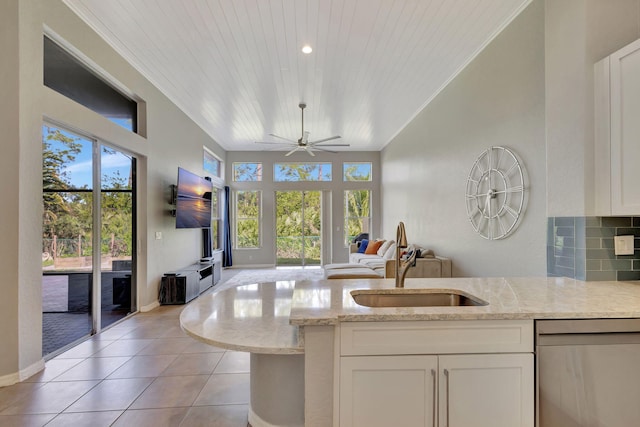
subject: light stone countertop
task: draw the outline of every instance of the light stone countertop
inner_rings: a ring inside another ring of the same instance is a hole
[[[356,304],[350,293],[355,289],[394,289],[394,279],[364,279],[330,280],[296,284],[292,302],[290,321],[292,325],[332,325],[340,322],[359,321],[438,320],[526,319],[609,318],[640,318],[640,282],[586,282],[565,278],[543,278],[434,278],[430,279],[408,278],[405,282],[405,289],[455,289],[479,298],[490,304],[484,306],[388,308],[371,308]]]
[[[489,302],[486,306],[391,308],[370,308],[356,304],[350,293],[354,290],[375,289],[394,289],[394,279],[360,279],[271,282],[239,286],[203,295],[186,306],[180,317],[181,326],[187,334],[201,341],[227,349],[265,354],[297,354],[305,352],[299,327],[318,325],[333,325],[341,322],[362,321],[435,320],[530,319],[607,318],[640,318],[640,282],[586,282],[565,278],[437,278],[429,279],[407,278],[405,284],[406,290],[427,289],[455,289]]]
[[[293,291],[296,281],[280,281],[238,286],[203,295],[190,303],[181,313],[180,322],[184,331],[193,338],[220,347],[233,350],[264,354],[297,354],[305,352],[298,340],[298,327],[289,324],[289,316]]]

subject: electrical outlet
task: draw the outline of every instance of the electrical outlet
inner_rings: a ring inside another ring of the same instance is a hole
[[[614,249],[615,255],[634,255],[634,235],[625,235],[623,236],[614,236]]]
[[[162,232],[160,231],[156,231],[155,234],[155,239],[157,240],[161,240],[162,238]]]

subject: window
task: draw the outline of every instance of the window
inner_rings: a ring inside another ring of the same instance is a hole
[[[369,162],[360,162],[358,163],[343,163],[343,181],[372,181],[372,164]]]
[[[137,132],[138,123],[137,102],[124,95],[101,77],[97,76],[84,62],[78,59],[45,35],[44,40],[44,85],[86,107],[130,131]]]
[[[213,185],[212,198],[211,238],[212,242],[212,250],[216,250],[221,249],[221,245],[222,239],[221,235],[222,231],[222,208],[221,203],[224,185],[222,163],[211,151],[203,146],[203,171],[206,176],[210,177]]]
[[[210,176],[215,177],[221,177],[221,162],[215,155],[205,148],[203,151],[203,168],[204,172]]]
[[[222,225],[221,206],[220,202],[222,195],[222,190],[214,187],[212,194],[212,213],[211,228],[212,250],[216,250],[221,249],[221,236],[220,236]]]
[[[345,232],[345,246],[348,246],[352,239],[361,233],[369,233],[371,229],[371,191],[367,190],[345,190],[345,224],[344,228]]]
[[[321,181],[332,181],[332,163],[316,163],[278,163],[274,164],[274,181],[279,182],[298,182]]]
[[[236,182],[253,182],[262,181],[262,163],[233,163],[233,180]]]
[[[261,191],[237,191],[236,194],[236,248],[240,249],[257,248],[260,246],[260,228],[261,206]]]

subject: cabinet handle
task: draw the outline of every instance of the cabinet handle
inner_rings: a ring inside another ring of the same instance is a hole
[[[432,368],[431,371],[433,381],[432,392],[433,392],[432,407],[433,412],[432,415],[432,423],[433,427],[437,427],[437,417],[436,419],[437,411],[437,402],[436,398],[437,392],[437,382],[436,371]]]
[[[444,373],[446,381],[446,427],[449,427],[450,424],[449,419],[449,371],[446,369],[444,369]]]

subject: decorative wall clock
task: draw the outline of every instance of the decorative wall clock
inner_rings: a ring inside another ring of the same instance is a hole
[[[514,231],[522,214],[525,195],[524,181],[522,167],[515,154],[505,147],[493,146],[484,151],[477,159],[473,165],[467,180],[466,191],[466,207],[468,217],[475,231],[487,240],[496,240],[505,238]]]

